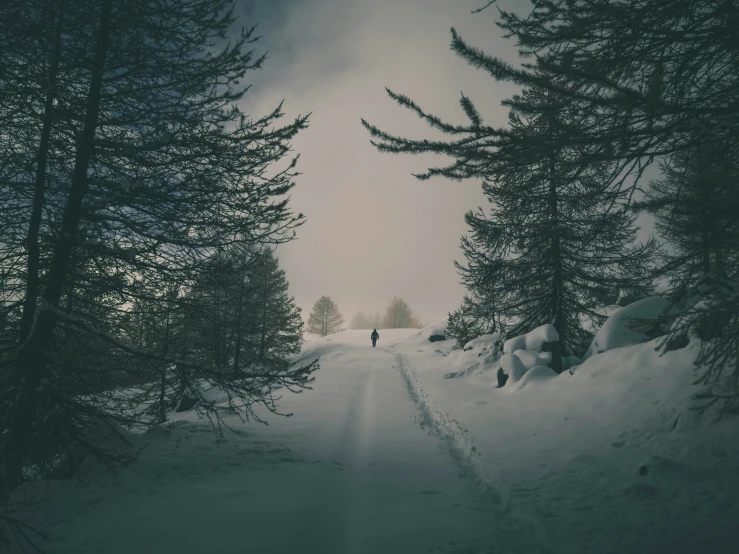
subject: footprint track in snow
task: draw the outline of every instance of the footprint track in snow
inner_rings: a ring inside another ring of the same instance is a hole
[[[504,507],[509,503],[509,490],[503,479],[499,476],[493,475],[486,467],[481,456],[467,430],[447,414],[437,409],[422,387],[412,370],[406,356],[402,354],[395,354],[396,367],[401,374],[406,392],[411,401],[415,404],[420,416],[420,426],[432,435],[437,437],[452,457],[464,475],[472,480],[483,496]]]
[[[465,477],[471,480],[483,498],[499,510],[499,515],[508,515],[516,523],[516,527],[529,533],[540,544],[546,544],[546,534],[540,521],[533,514],[525,513],[518,509],[512,501],[511,489],[503,477],[488,468],[467,429],[463,428],[456,419],[437,409],[415,375],[406,356],[395,352],[396,366],[401,375],[407,395],[417,409],[420,417],[420,426],[433,436],[437,437],[442,445],[449,453]]]

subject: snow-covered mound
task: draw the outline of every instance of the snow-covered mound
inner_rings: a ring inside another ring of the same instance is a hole
[[[516,385],[516,389],[523,389],[526,385],[531,386],[537,383],[546,381],[558,377],[558,374],[553,370],[547,366],[536,366],[529,369],[521,378]]]
[[[490,349],[494,348],[495,343],[499,340],[501,334],[497,333],[493,333],[491,334],[486,334],[472,340],[465,344],[463,350],[465,351],[482,349],[482,350],[490,348]]]
[[[470,341],[460,350],[453,347],[453,341],[447,341],[443,343],[435,343],[434,353],[447,357],[444,364],[446,371],[444,377],[448,379],[493,372],[499,368],[500,351],[498,343],[501,336],[497,333],[483,335]]]
[[[668,300],[660,296],[654,296],[639,300],[614,311],[602,326],[585,354],[584,359],[617,348],[644,343],[654,338],[659,334],[657,320],[666,313],[670,306]]]
[[[540,352],[529,350],[524,350],[520,349],[513,352],[514,355],[518,357],[528,370],[538,366],[548,366],[552,359],[552,352]]]
[[[500,366],[503,371],[508,377],[508,384],[517,383],[524,375],[528,369],[518,356],[514,354],[504,354],[500,359]]]
[[[513,353],[517,350],[528,350],[537,352],[541,352],[542,348],[545,343],[555,342],[559,340],[559,336],[553,325],[549,324],[545,324],[523,335],[513,337],[505,341],[503,349],[505,354]]]
[[[434,322],[420,329],[411,329],[412,333],[409,337],[409,339],[416,342],[420,341],[435,342],[435,341],[448,340],[445,336],[446,319],[440,321]],[[398,330],[390,330],[394,332]],[[436,337],[433,339],[430,337]]]

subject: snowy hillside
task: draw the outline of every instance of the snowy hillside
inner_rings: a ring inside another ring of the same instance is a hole
[[[216,442],[210,426],[190,413],[170,414],[171,422],[134,438],[134,445],[144,447],[138,460],[115,476],[100,468],[86,467],[83,481],[51,482],[47,500],[28,516],[30,522],[50,535],[42,544],[50,554],[165,552],[187,553],[247,551],[277,553],[460,553],[733,552],[739,537],[739,443],[735,421],[699,422],[687,410],[692,392],[692,346],[659,357],[651,343],[612,348],[557,376],[542,364],[547,356],[518,362],[524,369],[521,378],[497,389],[496,372],[503,357],[516,354],[497,352],[494,334],[472,342],[465,350],[452,350],[453,340],[428,341],[439,325],[423,329],[381,331],[378,348],[372,348],[366,331],[348,331],[309,342],[301,355],[307,359],[321,355],[321,365],[313,390],[283,396],[282,409],[296,414],[290,418],[269,418],[270,426],[244,424],[231,417],[224,441]],[[27,484],[15,494],[38,499],[46,492],[46,484]]]

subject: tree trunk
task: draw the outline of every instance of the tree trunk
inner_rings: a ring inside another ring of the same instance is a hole
[[[53,120],[54,104],[58,71],[61,54],[61,40],[63,19],[66,2],[62,2],[54,38],[54,50],[51,65],[47,79],[42,128],[37,159],[34,196],[26,241],[27,251],[27,270],[26,289],[19,329],[18,345],[23,344],[28,338],[32,325],[38,302],[40,254],[38,239],[42,218],[42,211],[45,200],[46,171]]]
[[[220,290],[217,284],[216,286],[215,297],[215,313],[213,334],[214,332],[215,366],[220,369],[222,362],[222,324],[223,312],[221,303]]]
[[[266,328],[267,306],[268,281],[267,270],[267,261],[265,257],[263,268],[264,269],[263,282],[263,301],[261,323],[260,351],[259,356],[260,361],[264,361],[266,341]]]
[[[554,316],[553,324],[559,336],[559,341],[553,345],[552,358],[552,367],[557,373],[561,373],[563,367],[562,360],[562,353],[566,340],[564,309],[562,298],[564,285],[560,237],[556,175],[556,157],[552,127],[552,117],[549,121],[549,138],[551,142],[552,150],[549,161],[549,203],[552,229],[551,258],[553,271],[552,294],[551,299]]]
[[[236,374],[239,370],[239,368],[241,349],[242,333],[241,329],[242,325],[243,309],[243,299],[246,275],[246,261],[244,260],[242,264],[242,269],[240,277],[238,304],[237,309],[236,336],[234,360],[232,371]]]
[[[712,216],[706,208],[706,199],[702,197],[701,216],[701,264],[704,277],[709,277],[711,274],[711,262],[710,257],[712,246],[710,239],[709,226],[709,218]]]
[[[94,152],[94,143],[100,107],[103,74],[108,48],[112,0],[104,0],[103,4],[87,101],[84,128],[77,146],[70,192],[63,216],[61,230],[55,245],[46,285],[41,298],[41,308],[31,326],[27,340],[19,349],[16,363],[22,378],[17,388],[20,399],[15,418],[10,427],[7,440],[7,474],[10,482],[19,482],[22,478],[22,470],[31,434],[35,425],[38,406],[38,393],[47,360],[46,356],[57,321],[57,315],[50,309],[59,305],[68,276],[71,256],[76,245],[83,200],[87,192],[88,168]]]
[[[166,420],[165,398],[166,394],[166,379],[167,365],[165,361],[163,367],[161,374],[160,395],[158,423],[164,423]],[[169,346],[170,313],[168,308],[165,327],[165,333],[163,351],[163,355],[165,359],[168,354]]]

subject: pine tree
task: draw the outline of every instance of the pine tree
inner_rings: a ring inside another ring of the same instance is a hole
[[[253,315],[250,319],[255,328],[256,334],[259,340],[255,358],[258,363],[282,368],[288,366],[287,357],[299,353],[302,343],[303,322],[300,308],[296,306],[294,298],[289,296],[288,291],[289,284],[284,270],[280,269],[276,256],[269,249],[263,249],[258,255],[258,261],[251,275],[251,279],[255,286],[254,303],[251,311]]]
[[[651,183],[645,201],[636,204],[636,209],[646,209],[655,214],[655,227],[665,242],[658,276],[667,278],[669,286],[668,293],[673,303],[672,315],[666,319],[671,333],[660,339],[659,345],[667,351],[688,346],[691,336],[700,338],[700,348],[694,363],[703,369],[695,384],[709,385],[722,379],[727,387],[718,395],[712,388],[695,394],[699,402],[695,408],[701,414],[716,405],[719,417],[739,411],[739,375],[737,335],[739,331],[739,250],[739,189],[736,184],[739,176],[739,157],[733,137],[719,134],[685,151],[677,153],[661,166],[663,176]]]
[[[478,292],[473,296],[465,295],[461,305],[457,310],[448,314],[447,323],[445,329],[445,335],[456,339],[456,348],[462,348],[470,341],[483,335],[496,332],[501,324],[495,319],[501,317],[496,312],[495,304],[489,302],[486,296]]]
[[[688,152],[717,134],[728,135],[735,141],[739,130],[739,70],[734,62],[739,56],[739,12],[735,2],[695,2],[691,0],[626,0],[622,2],[594,2],[590,0],[569,0],[565,2],[537,2],[529,13],[520,14],[500,9],[498,25],[518,44],[521,56],[534,62],[517,68],[468,44],[452,29],[452,49],[474,66],[483,69],[496,79],[561,94],[581,105],[582,112],[590,115],[590,123],[580,127],[579,133],[562,138],[562,145],[591,148],[593,156],[614,160],[613,180],[634,190],[646,168],[657,158]],[[729,365],[734,381],[734,393],[710,396],[704,405],[739,406],[739,370],[734,353],[739,349],[739,296],[725,283],[713,291],[712,310],[722,312],[726,331],[719,340],[703,341],[696,363],[705,368],[700,382],[715,382]],[[681,327],[701,326],[706,309],[683,317]]]
[[[662,177],[651,182],[645,200],[636,204],[635,209],[645,209],[655,214],[655,229],[666,243],[659,275],[668,278],[672,295],[676,298],[685,296],[687,290],[693,289],[707,278],[714,277],[721,279],[734,278],[739,260],[739,251],[736,246],[739,242],[739,189],[736,184],[739,178],[739,153],[726,141],[716,137],[677,155],[661,165]]]
[[[657,157],[687,149],[722,129],[736,134],[739,109],[739,71],[733,61],[739,57],[739,29],[736,24],[739,11],[735,3],[722,1],[696,2],[689,0],[633,0],[598,2],[590,0],[569,0],[565,2],[538,2],[527,14],[501,8],[497,24],[517,43],[521,57],[536,60],[521,67],[515,67],[468,44],[452,29],[452,49],[476,67],[483,69],[495,78],[528,87],[534,86],[581,101],[585,110],[598,116],[592,125],[583,128],[579,136],[567,140],[572,144],[596,146],[614,159],[630,178],[641,175],[646,166]]]
[[[653,244],[635,247],[634,217],[626,211],[627,192],[612,184],[613,165],[602,158],[596,162],[588,148],[563,147],[564,139],[577,134],[580,127],[588,124],[589,115],[581,115],[578,103],[538,88],[530,88],[510,99],[509,129],[496,129],[484,126],[482,118],[469,98],[462,96],[461,104],[471,123],[466,127],[448,124],[424,112],[408,98],[389,92],[391,98],[420,115],[433,127],[460,138],[447,143],[403,139],[384,132],[365,122],[381,152],[443,152],[454,159],[453,163],[418,176],[421,180],[437,174],[451,179],[483,178],[483,191],[490,202],[490,211],[470,211],[465,218],[471,232],[461,242],[468,265],[457,264],[463,283],[487,313],[487,321],[500,320],[508,334],[518,334],[548,322],[556,327],[561,341],[554,346],[552,368],[561,372],[563,355],[582,354],[590,342],[593,330],[605,319],[594,298],[605,289],[622,290],[638,298],[647,293],[650,286],[646,266]]]
[[[0,154],[0,206],[20,207],[7,226],[0,224],[0,260],[11,261],[15,275],[5,281],[13,289],[0,291],[0,296],[13,300],[9,315],[17,345],[3,371],[0,452],[10,481],[17,482],[27,475],[42,475],[77,442],[105,458],[106,450],[89,443],[83,430],[101,422],[109,426],[130,425],[137,416],[109,395],[104,402],[99,395],[123,385],[123,370],[154,364],[173,366],[194,391],[203,378],[231,393],[233,411],[242,411],[256,401],[276,413],[270,384],[308,385],[313,366],[255,372],[233,379],[213,371],[212,365],[197,365],[156,349],[142,352],[121,339],[122,324],[136,299],[161,309],[171,304],[159,282],[193,283],[212,254],[236,241],[246,244],[277,244],[291,239],[304,216],[291,213],[285,195],[293,186],[295,160],[282,170],[273,165],[290,153],[290,139],[307,125],[304,116],[282,127],[277,125],[281,109],[251,120],[236,107],[249,88],[239,82],[264,61],[247,48],[254,41],[253,28],[219,50],[217,45],[236,21],[226,0],[193,0],[185,4],[156,0],[56,2],[33,0],[1,4],[0,40],[3,45],[28,38],[29,48],[2,49],[2,71],[0,110],[4,133]],[[218,419],[220,412],[201,395],[200,404],[207,414]]]
[[[386,329],[407,328],[420,328],[421,324],[418,318],[414,315],[412,310],[405,300],[399,297],[395,297],[391,302],[387,309],[382,321],[382,328]]]
[[[307,324],[307,332],[315,334],[322,337],[339,332],[344,330],[343,326],[344,320],[336,303],[327,296],[322,296],[314,305]]]

